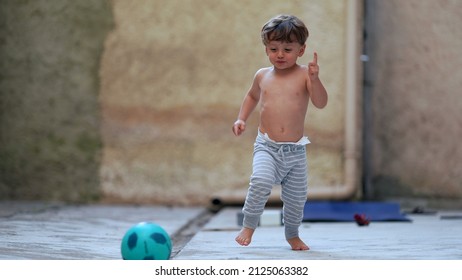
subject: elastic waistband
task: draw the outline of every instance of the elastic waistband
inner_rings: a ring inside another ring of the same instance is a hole
[[[300,141],[296,142],[276,142],[269,138],[267,134],[264,134],[259,131],[257,138],[257,142],[271,148],[279,152],[286,152],[305,151],[306,149],[305,145],[309,143],[309,140],[305,137],[303,137],[307,140],[302,142],[303,138]]]
[[[260,137],[267,142],[272,144],[280,146],[283,145],[291,145],[304,146],[311,143],[307,136],[303,136],[299,141],[295,142],[277,142],[273,140],[269,137],[267,133],[262,133],[258,128],[258,136]]]

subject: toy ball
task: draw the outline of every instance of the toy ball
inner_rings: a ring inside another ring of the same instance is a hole
[[[131,227],[125,234],[122,240],[121,247],[121,252],[123,260],[168,260],[170,257],[172,249],[172,243],[170,238],[166,231],[160,226],[154,223],[146,222],[142,222]]]

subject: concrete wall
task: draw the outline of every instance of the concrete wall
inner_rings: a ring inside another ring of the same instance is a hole
[[[462,100],[461,96],[462,80],[462,55],[462,16],[462,2],[457,0],[447,1],[394,0],[392,1],[367,1],[370,13],[376,15],[369,21],[368,34],[370,41],[369,51],[371,60],[368,67],[371,78],[371,88],[373,115],[373,124],[371,132],[373,141],[372,157],[373,161],[373,189],[375,197],[416,197],[433,199],[438,198],[454,198],[460,200],[462,196],[462,150],[459,143],[462,132]]]
[[[213,193],[226,189],[234,190],[247,189],[251,168],[253,143],[257,130],[257,112],[253,115],[246,133],[242,138],[234,138],[230,129],[237,116],[240,105],[257,69],[269,65],[260,37],[261,26],[270,18],[279,13],[295,14],[305,21],[310,31],[307,52],[298,62],[307,64],[312,58],[313,50],[318,52],[322,78],[330,95],[329,104],[325,110],[308,109],[306,132],[313,142],[308,148],[310,163],[310,185],[329,186],[343,184],[345,64],[345,41],[346,1],[288,1],[180,0],[132,1],[112,0],[115,28],[107,37],[101,70],[101,102],[103,110],[102,132],[104,143],[101,177],[104,195],[108,200],[188,204],[207,203]]]
[[[277,13],[292,13],[301,17],[310,29],[307,53],[299,62],[308,63],[314,50],[318,51],[322,78],[330,94],[329,106],[324,110],[308,109],[306,132],[313,142],[308,147],[311,186],[336,186],[344,183],[345,130],[346,36],[347,1],[262,1],[203,0],[23,1],[4,0],[0,2],[0,199],[33,199],[87,201],[102,198],[109,201],[156,202],[167,204],[190,204],[207,203],[210,195],[223,189],[246,190],[250,173],[252,146],[257,128],[256,113],[251,120],[249,128],[243,138],[235,138],[230,131],[240,104],[256,70],[269,64],[258,35],[262,24]],[[372,198],[420,197],[426,199],[462,198],[462,152],[457,141],[462,132],[460,89],[462,85],[460,66],[462,45],[461,16],[461,1],[367,0],[368,12],[368,53],[371,60],[365,64],[370,81],[366,85],[372,118],[366,130],[371,139],[370,159]]]
[[[42,0],[19,1],[11,0],[1,0],[0,5],[0,199],[33,199],[79,201],[97,200],[100,196],[99,168],[101,159],[100,115],[98,99],[99,85],[98,71],[104,40],[112,22],[111,8],[106,1],[86,0],[82,1]]]

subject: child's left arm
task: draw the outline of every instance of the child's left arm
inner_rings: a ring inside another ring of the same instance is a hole
[[[321,81],[319,77],[319,66],[317,63],[317,54],[315,51],[314,54],[313,61],[308,64],[308,75],[311,83],[311,87],[308,87],[310,94],[310,98],[312,102],[316,107],[320,109],[324,108],[327,104],[328,97],[327,92]]]

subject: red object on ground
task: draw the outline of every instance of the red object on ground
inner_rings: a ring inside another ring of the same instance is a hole
[[[356,222],[359,226],[365,226],[369,225],[370,221],[364,214],[356,214],[355,213],[354,218]]]

